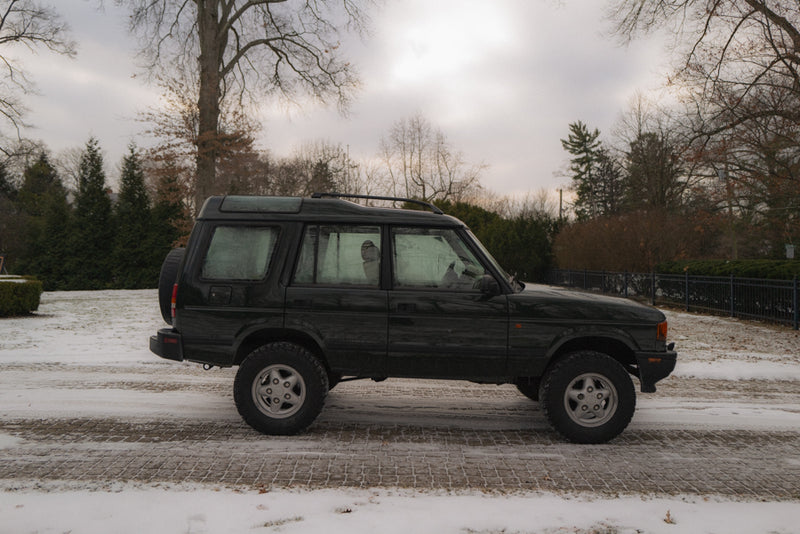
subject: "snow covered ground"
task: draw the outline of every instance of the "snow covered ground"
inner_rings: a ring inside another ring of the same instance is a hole
[[[114,483],[84,489],[78,482],[26,484],[0,480],[0,533],[49,532],[150,532],[159,533],[276,532],[521,533],[793,533],[800,532],[800,502],[733,501],[714,496],[627,496],[616,498],[584,494],[461,492],[416,492],[406,489],[274,491],[212,485],[149,485]],[[46,292],[36,317],[0,319],[0,419],[39,418],[45,425],[49,417],[176,418],[190,420],[238,416],[228,400],[199,391],[172,391],[159,386],[177,380],[230,387],[232,373],[202,374],[197,365],[162,361],[147,351],[147,339],[161,324],[154,291]],[[721,392],[696,398],[665,380],[663,392],[652,399],[642,395],[632,428],[676,428],[708,427],[799,431],[800,413],[797,391],[800,384],[800,335],[789,329],[669,311],[670,339],[676,342],[680,360],[674,376],[705,390],[708,384],[717,386]],[[20,446],[20,437],[0,432],[0,450]],[[140,381],[139,388],[109,389],[105,384]],[[79,373],[85,375],[82,388],[70,387],[70,378]],[[763,399],[751,393],[768,383],[772,392]]]
[[[263,494],[234,492],[224,489],[190,488],[119,488],[119,492],[69,492],[10,494],[0,494],[0,533],[62,532],[107,534],[112,533],[265,533],[276,532],[338,534],[368,533],[405,534],[510,534],[514,533],[559,534],[629,534],[753,533],[797,534],[800,515],[798,503],[773,503],[735,502],[698,498],[684,499],[640,498],[596,499],[591,496],[525,495],[453,495],[410,493],[405,491],[325,490],[297,493],[282,491]]]

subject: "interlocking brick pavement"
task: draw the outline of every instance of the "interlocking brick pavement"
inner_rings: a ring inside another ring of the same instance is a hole
[[[403,487],[428,490],[551,491],[586,491],[604,494],[715,494],[740,498],[777,500],[800,499],[800,432],[714,429],[656,430],[630,428],[610,444],[590,446],[567,444],[547,427],[536,404],[503,387],[495,400],[482,400],[479,408],[463,409],[463,391],[476,386],[451,387],[447,383],[403,381],[386,387],[397,396],[376,394],[372,383],[347,384],[333,392],[322,417],[304,435],[289,437],[263,436],[227,415],[218,421],[159,420],[155,418],[132,421],[105,417],[43,420],[37,419],[1,419],[0,432],[19,439],[0,451],[0,480],[7,489],[43,482],[68,482],[93,486],[121,482],[156,483],[209,483],[260,488]],[[422,424],[412,422],[423,411]],[[426,399],[416,406],[410,399]]]

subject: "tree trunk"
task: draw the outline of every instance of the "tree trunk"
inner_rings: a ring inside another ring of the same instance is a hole
[[[197,139],[196,174],[194,197],[195,201],[195,215],[199,212],[206,198],[215,193],[216,165],[219,151],[218,140],[218,124],[220,113],[220,62],[222,55],[219,28],[219,0],[197,0],[200,55],[198,60],[199,66],[198,135]]]

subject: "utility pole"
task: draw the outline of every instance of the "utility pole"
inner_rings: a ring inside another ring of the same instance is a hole
[[[717,174],[720,180],[725,180],[729,223],[729,238],[731,242],[731,260],[738,260],[738,250],[736,234],[735,235],[733,208],[733,195],[731,179],[728,170],[728,166],[726,162],[725,168],[717,171]]]

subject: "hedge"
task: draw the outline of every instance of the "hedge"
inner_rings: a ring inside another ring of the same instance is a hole
[[[0,280],[0,317],[19,315],[24,315],[37,310],[40,302],[40,297],[44,287],[40,281],[13,277],[2,277]]]
[[[792,280],[795,276],[800,277],[800,261],[792,260],[690,260],[686,261],[677,261],[665,262],[657,265],[655,271],[661,274],[683,274],[687,272],[693,276],[734,276],[740,278],[771,279],[776,280]]]

